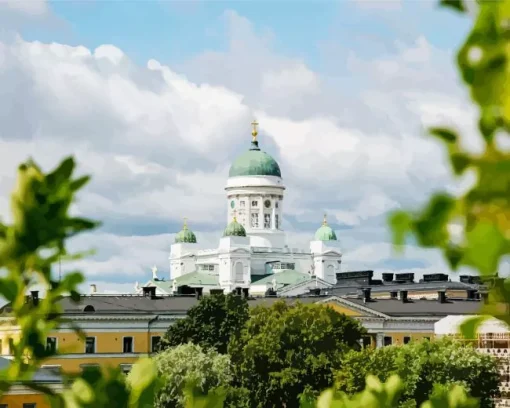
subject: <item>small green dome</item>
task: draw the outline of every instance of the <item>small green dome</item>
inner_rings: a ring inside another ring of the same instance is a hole
[[[322,226],[316,231],[315,236],[315,240],[318,241],[336,241],[337,239],[336,235],[333,229],[327,225],[326,215],[324,219]]]
[[[250,150],[238,156],[231,166],[229,173],[229,177],[246,176],[272,176],[281,177],[281,171],[279,166],[275,159],[265,152],[261,151],[256,140],[253,140],[251,144]]]
[[[223,236],[226,237],[231,236],[235,236],[246,237],[246,233],[245,229],[242,224],[238,223],[235,217],[234,217],[233,221],[228,225],[224,231],[224,232]]]
[[[188,229],[187,224],[185,221],[183,228],[175,237],[175,243],[195,243],[197,242],[195,234],[190,230]]]

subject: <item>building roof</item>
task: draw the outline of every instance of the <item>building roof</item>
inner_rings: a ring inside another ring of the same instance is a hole
[[[253,141],[249,150],[236,158],[231,167],[229,173],[229,177],[248,176],[272,176],[281,177],[281,171],[279,166],[275,159],[268,154],[260,150],[257,141]]]
[[[311,276],[308,274],[289,269],[285,269],[280,271],[266,276],[256,281],[253,285],[272,285],[274,280],[276,280],[277,289],[279,289],[289,285],[292,285],[309,280],[311,280]]]
[[[47,368],[39,368],[34,374],[30,382],[28,383],[51,384],[59,384],[63,382],[62,377],[54,373],[51,369]],[[6,369],[12,364],[11,360],[1,357],[0,358],[0,370]]]
[[[427,299],[410,299],[405,303],[397,299],[374,299],[365,303],[363,299],[359,298],[347,298],[347,300],[358,305],[395,317],[399,316],[403,317],[422,316],[438,316],[475,314],[479,312],[481,305],[481,301],[463,300],[447,300],[446,303],[441,303],[437,300]]]

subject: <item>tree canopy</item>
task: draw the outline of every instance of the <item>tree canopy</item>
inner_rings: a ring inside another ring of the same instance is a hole
[[[357,321],[337,312],[329,307],[321,305],[305,305],[300,303],[289,305],[283,301],[277,301],[270,307],[258,307],[252,310],[250,318],[238,337],[233,338],[229,346],[237,385],[249,388],[252,406],[261,407],[298,407],[300,394],[314,395],[333,384],[334,370],[341,367],[342,357],[345,352],[359,346],[359,340],[365,331]]]
[[[198,345],[190,343],[167,349],[153,357],[157,367],[158,374],[162,381],[162,386],[155,395],[154,402],[154,408],[184,408],[187,402],[185,393],[186,387],[193,387],[198,394],[206,395],[216,390],[227,390],[232,379],[229,356],[220,354],[212,349],[207,350]]]
[[[366,376],[370,374],[378,377],[381,381],[385,381],[395,374],[399,375],[403,382],[403,392],[401,396],[401,403],[405,403],[406,408],[418,406],[429,398],[436,384],[440,384],[445,387],[455,384],[463,385],[471,396],[480,398],[480,407],[492,407],[492,398],[498,395],[499,373],[497,360],[493,357],[479,352],[471,346],[449,339],[442,339],[431,342],[427,341],[418,342],[400,346],[393,346],[374,349],[365,349],[361,352],[349,353],[344,357],[343,369],[337,372],[337,389],[351,395],[364,389]]]
[[[248,319],[249,315],[247,300],[241,296],[233,294],[217,294],[203,297],[198,304],[193,307],[187,312],[187,316],[170,327],[161,342],[161,349],[191,342],[206,348],[212,348],[221,353],[226,353],[228,344],[231,336],[238,334]]]

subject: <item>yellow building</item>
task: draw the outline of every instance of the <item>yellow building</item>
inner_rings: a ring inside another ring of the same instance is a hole
[[[142,295],[83,295],[78,303],[73,303],[69,297],[60,300],[63,311],[63,317],[69,321],[47,337],[47,346],[57,351],[58,355],[44,361],[44,367],[68,373],[79,372],[89,366],[120,367],[127,373],[135,361],[140,357],[149,355],[156,350],[159,340],[176,320],[184,317],[189,309],[198,302],[198,296],[182,295],[156,296],[155,287],[145,287]],[[342,297],[321,294],[319,290],[311,294],[301,296],[281,298],[274,296],[248,298],[249,306],[268,305],[282,299],[288,302],[317,303],[326,304],[338,311],[359,320],[368,331],[368,335],[363,340],[364,346],[381,347],[392,344],[405,344],[409,341],[434,337],[434,323],[447,315],[476,314],[480,306],[481,300],[449,297],[443,291],[439,291],[434,299],[410,299],[406,290],[400,290],[396,297],[386,298],[373,298],[369,289],[364,289],[363,295]],[[19,333],[13,321],[8,315],[8,306],[4,306],[0,319],[0,350],[4,356],[9,355],[11,342],[16,340]],[[85,332],[85,338],[81,340],[72,328],[72,324],[77,325]]]
[[[61,392],[64,386],[60,376],[48,369],[39,369],[34,375],[29,384],[25,383],[16,383],[11,386],[9,390],[0,397],[0,408],[50,408],[50,404],[46,395],[31,388],[30,385],[45,386],[57,393]],[[10,360],[4,358],[0,358],[0,370],[7,368],[10,364]]]

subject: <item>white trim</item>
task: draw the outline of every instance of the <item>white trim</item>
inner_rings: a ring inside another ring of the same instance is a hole
[[[123,336],[122,339],[122,350],[123,354],[133,354],[135,350],[135,340],[134,336],[130,335],[132,336]],[[125,338],[130,338],[132,339],[131,350],[132,348],[131,352],[125,352],[124,349],[124,339],[127,339]]]
[[[353,302],[351,302],[346,299],[335,296],[332,296],[319,301],[315,303],[320,304],[335,302],[350,309],[354,311],[361,311],[368,314],[369,316],[376,317],[381,317],[386,319],[390,319],[391,317],[385,314],[366,307]],[[355,317],[357,316],[352,316]]]

